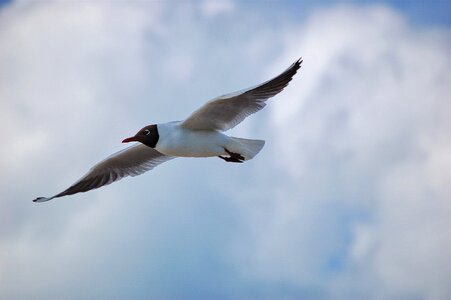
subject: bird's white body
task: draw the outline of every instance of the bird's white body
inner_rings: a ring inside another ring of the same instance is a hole
[[[213,157],[227,155],[226,150],[231,152],[238,153],[244,156],[246,160],[253,158],[261,149],[265,142],[261,140],[253,140],[231,137],[224,134],[216,130],[190,130],[179,125],[183,122],[178,121],[160,124],[157,124],[158,132],[160,136],[155,148],[156,150],[165,155],[179,157]]]
[[[179,126],[181,122],[168,122],[170,123],[157,124],[158,130],[160,137],[155,147],[156,150],[166,155],[181,157],[206,157],[217,156],[226,154],[225,150],[230,142],[231,138],[224,134],[218,131],[206,130],[190,130]]]

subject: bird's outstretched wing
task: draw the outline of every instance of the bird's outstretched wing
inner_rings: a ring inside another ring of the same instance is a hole
[[[288,84],[301,66],[302,58],[295,62],[285,71],[276,77],[255,87],[250,88],[237,92],[224,95],[211,100],[192,114],[185,120],[180,125],[185,128],[195,130],[216,130],[225,131],[232,128],[244,120],[248,116],[262,109],[266,104],[266,100],[274,96],[283,90]]]
[[[92,167],[88,173],[71,186],[62,192],[51,197],[39,197],[32,201],[35,202],[44,202],[55,198],[87,191],[107,185],[119,180],[127,176],[136,176],[152,169],[158,165],[173,158],[172,156],[167,156],[150,147],[141,144],[137,144],[116,153]]]

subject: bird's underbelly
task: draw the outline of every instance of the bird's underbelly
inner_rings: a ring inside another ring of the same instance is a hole
[[[155,148],[158,151],[166,155],[185,157],[209,157],[213,156],[224,155],[225,153],[224,149],[227,144],[229,137],[219,132],[211,131],[195,131],[182,130],[161,136]]]

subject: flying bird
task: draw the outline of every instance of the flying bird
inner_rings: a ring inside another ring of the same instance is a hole
[[[122,143],[135,142],[140,142],[114,154],[92,167],[89,172],[67,189],[51,197],[38,197],[33,202],[44,202],[52,199],[95,189],[112,183],[128,176],[136,176],[152,169],[162,163],[177,157],[218,157],[227,162],[240,163],[252,159],[263,148],[265,141],[232,137],[221,133],[234,127],[241,122],[248,116],[262,109],[266,105],[266,101],[280,92],[287,86],[301,66],[302,59],[299,59],[281,74],[270,80],[251,88],[217,97],[211,100],[194,112],[185,120],[165,123],[148,125],[137,132],[134,136],[124,139]]]

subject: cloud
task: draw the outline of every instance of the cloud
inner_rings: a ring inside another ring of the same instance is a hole
[[[219,15],[223,14],[230,13],[235,9],[235,3],[229,0],[221,0],[215,1],[205,0],[204,2],[203,0],[201,7],[201,11],[208,17],[216,17]]]
[[[355,298],[398,299],[417,297],[428,299],[441,299],[449,297],[450,253],[451,238],[442,229],[451,226],[450,198],[451,174],[449,150],[451,146],[449,134],[451,128],[446,111],[450,111],[451,105],[448,100],[451,62],[448,54],[449,35],[412,27],[396,14],[384,7],[374,7],[363,9],[345,7],[322,11],[312,16],[303,27],[297,28],[285,36],[299,36],[296,42],[288,38],[279,62],[302,51],[305,61],[300,80],[296,80],[279,98],[281,104],[272,109],[274,152],[278,154],[275,162],[285,174],[287,184],[279,186],[269,207],[268,218],[258,229],[266,233],[255,240],[257,274],[267,269],[269,277],[295,280],[300,284],[337,267],[337,276],[331,276],[330,282],[345,299]],[[348,281],[341,280],[348,275]]]
[[[450,124],[448,120],[451,71],[449,54],[450,34],[448,30],[414,26],[386,6],[341,6],[311,11],[307,20],[275,19],[269,24],[264,14],[251,15],[232,2],[205,2],[199,6],[158,3],[45,3],[31,4],[13,3],[0,10],[0,129],[4,143],[0,151],[0,195],[0,297],[11,299],[116,299],[131,298],[186,299],[212,298],[219,299],[441,299],[449,297],[451,239],[446,230],[450,225]],[[266,146],[256,159],[238,166],[215,159],[179,159],[166,163],[150,173],[97,190],[37,206],[30,203],[33,198],[63,189],[99,160],[121,148],[120,140],[146,124],[183,118],[209,98],[250,86],[277,74],[302,55],[304,66],[288,88],[263,110],[232,131],[233,135],[268,139]]]

